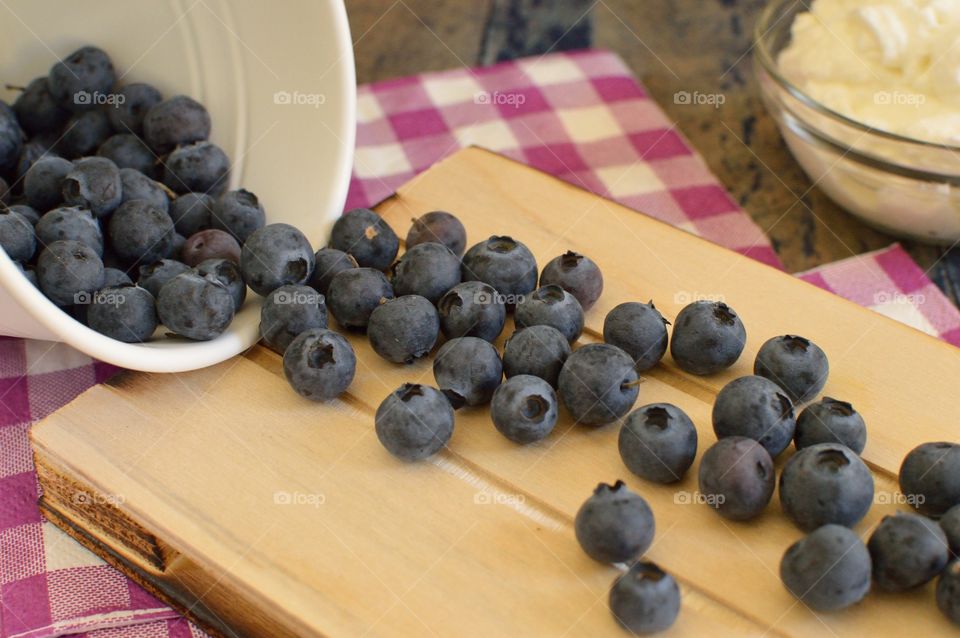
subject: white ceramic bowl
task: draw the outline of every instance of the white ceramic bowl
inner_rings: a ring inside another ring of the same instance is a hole
[[[110,54],[124,82],[144,81],[156,85],[165,95],[188,94],[206,105],[213,119],[212,140],[223,147],[233,162],[230,188],[242,186],[256,193],[264,204],[269,222],[287,222],[299,227],[316,246],[323,244],[334,219],[341,213],[349,183],[354,142],[356,91],[351,36],[341,0],[286,0],[281,3],[247,0],[101,0],[94,2],[64,2],[57,0],[8,0],[0,6],[0,97],[10,103],[17,94],[2,89],[2,84],[24,84],[36,76],[45,75],[56,59],[87,43],[99,46]],[[216,364],[245,350],[258,340],[259,298],[252,294],[226,333],[208,343],[159,338],[145,344],[123,344],[98,334],[63,313],[26,280],[12,261],[0,250],[0,334],[65,342],[97,359],[131,369],[172,373]]]

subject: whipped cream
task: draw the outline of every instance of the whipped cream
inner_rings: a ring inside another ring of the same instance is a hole
[[[874,128],[935,143],[960,145],[960,0],[814,0],[809,11],[798,15],[793,23],[791,43],[780,53],[778,64],[783,75],[808,95],[835,111]]]

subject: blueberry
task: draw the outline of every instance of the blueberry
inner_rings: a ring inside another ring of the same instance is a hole
[[[36,210],[29,206],[24,204],[14,204],[6,207],[10,210],[9,211],[20,214],[25,219],[33,226],[35,227],[39,221],[40,215]]]
[[[551,260],[543,269],[540,275],[540,286],[551,285],[557,285],[573,295],[580,303],[584,311],[588,310],[594,305],[601,295],[603,290],[603,276],[598,266],[591,259],[573,251],[567,252]]]
[[[721,439],[708,449],[701,460],[698,479],[700,493],[705,503],[727,519],[739,521],[750,520],[762,514],[772,497],[775,487],[775,472],[772,458],[763,446],[753,439],[736,436]]]
[[[20,214],[5,207],[0,207],[0,245],[12,261],[27,262],[33,257],[37,243],[33,228],[29,221]]]
[[[864,420],[851,404],[828,397],[824,397],[818,402],[810,404],[800,414],[797,420],[794,441],[798,450],[818,443],[835,442],[845,445],[858,454],[864,449],[866,440],[866,430]]]
[[[463,255],[466,245],[466,232],[464,227],[457,217],[447,212],[441,211],[429,212],[414,220],[406,238],[405,244],[408,251],[415,246],[429,242],[434,242],[444,245],[459,258]]]
[[[421,460],[433,455],[446,445],[452,436],[454,421],[454,410],[442,393],[433,387],[417,384],[406,383],[386,397],[377,409],[375,419],[375,431],[382,445],[393,455],[407,461]]]
[[[861,520],[871,506],[874,492],[874,481],[869,469],[853,451],[843,445],[832,443],[821,443],[802,449],[787,461],[781,474],[779,485],[780,501],[786,515],[802,530],[809,531],[826,524],[837,524],[851,527]]]
[[[59,306],[66,306],[76,303],[78,299],[99,289],[102,285],[104,266],[98,255],[89,247],[77,241],[65,240],[51,243],[41,252],[38,259],[36,273],[40,288],[49,299]]]
[[[392,284],[397,295],[419,295],[426,298],[434,305],[445,293],[460,283],[461,271],[459,258],[442,244],[429,242],[410,247],[392,267]]]
[[[306,284],[314,268],[314,252],[309,242],[299,230],[288,224],[278,223],[265,226],[251,234],[242,247],[240,265],[244,280],[256,293],[265,296],[280,286],[290,284]]]
[[[366,328],[371,314],[383,299],[390,299],[394,297],[392,287],[386,277],[381,271],[370,268],[355,268],[340,272],[331,281],[327,296],[327,302],[329,311],[340,325],[347,328]]]
[[[638,396],[638,377],[631,358],[618,347],[607,344],[588,344],[575,351],[566,359],[558,379],[558,392],[561,400],[576,422],[590,426],[597,426],[612,422],[624,416],[631,408]]]
[[[186,237],[190,237],[200,231],[211,228],[211,217],[214,206],[214,198],[208,194],[200,193],[184,193],[175,198],[170,205],[169,213],[174,222],[177,232]]]
[[[206,140],[209,136],[211,128],[211,117],[204,106],[187,96],[179,95],[152,106],[142,118],[143,138],[156,153],[161,155],[169,152],[176,147]]]
[[[385,270],[393,263],[399,248],[399,239],[389,224],[373,211],[365,208],[358,208],[346,212],[336,221],[332,229],[329,246],[352,255],[360,266]]]
[[[354,377],[356,369],[356,357],[352,347],[344,337],[333,331],[322,328],[313,328],[303,332],[294,339],[284,351],[283,366],[285,376],[289,384],[299,395],[314,401],[329,401],[340,395],[348,388]]]
[[[146,200],[131,200],[122,204],[109,219],[108,233],[112,247],[119,257],[130,263],[147,263],[168,257],[172,253],[174,234],[173,223],[169,215]]]
[[[34,79],[24,88],[12,106],[20,125],[27,134],[32,135],[43,133],[59,133],[69,116],[69,111],[61,107],[49,91],[48,77],[44,76]]]
[[[117,101],[105,109],[113,129],[119,133],[140,135],[146,114],[155,106],[162,102],[162,95],[158,90],[149,84],[141,83],[133,83],[120,88],[117,92]]]
[[[558,398],[553,388],[541,378],[530,375],[519,375],[509,378],[495,390],[491,402],[491,416],[494,424],[498,431],[512,441],[522,444],[538,441],[547,437],[555,426],[558,416]]]
[[[181,262],[170,259],[162,259],[139,267],[138,285],[145,289],[156,299],[159,295],[160,291],[164,285],[178,275],[192,271],[189,266]]]
[[[656,366],[664,355],[668,345],[668,338],[666,326],[670,323],[659,313],[652,301],[647,304],[636,302],[626,302],[618,305],[609,312],[604,320],[603,331],[604,341],[621,348],[634,359],[638,372],[642,372]]]
[[[24,134],[17,122],[16,118],[5,103],[0,102],[8,110],[0,111],[0,175],[9,173],[16,167],[24,148]]]
[[[227,187],[230,169],[229,159],[221,148],[210,142],[198,142],[190,145],[178,147],[167,157],[164,169],[163,183],[176,193],[201,192],[217,195]]]
[[[472,246],[463,257],[462,266],[462,280],[467,281],[481,281],[490,285],[501,295],[505,297],[504,302],[512,306],[519,302],[521,297],[530,293],[536,288],[538,272],[536,261],[533,255],[525,245],[507,236],[493,236],[488,239]]]
[[[41,244],[45,246],[59,240],[69,240],[78,241],[85,244],[92,249],[102,258],[104,250],[104,240],[100,225],[88,209],[77,207],[60,207],[52,210],[43,215],[35,228],[37,238]]]
[[[145,199],[161,210],[168,213],[172,193],[161,184],[140,172],[129,168],[124,168],[119,170],[122,187],[122,203],[134,199]]]
[[[934,579],[946,566],[950,556],[947,537],[936,521],[917,514],[899,513],[892,516],[885,516],[874,530],[867,544],[872,560],[873,580],[880,589],[889,592],[902,592],[922,585]]]
[[[713,428],[718,438],[730,436],[744,436],[759,441],[774,458],[784,451],[793,438],[796,424],[792,402],[779,386],[763,377],[755,376],[746,376],[735,379],[722,388],[717,395],[712,413]]]
[[[629,470],[640,477],[658,483],[669,484],[680,480],[691,466],[696,456],[698,437],[696,429],[690,418],[680,408],[668,403],[654,403],[642,407],[630,413],[619,433],[618,446],[621,458]]]
[[[334,277],[342,271],[358,267],[356,260],[345,252],[332,248],[322,248],[315,253],[315,264],[314,271],[308,284],[322,294],[326,294]]]
[[[87,309],[86,321],[90,328],[113,339],[128,343],[144,342],[152,336],[158,324],[154,297],[145,289],[128,284],[115,287],[105,287],[91,295],[92,302]]]
[[[940,519],[940,524],[948,540],[948,543],[953,556],[960,556],[960,505],[955,505],[948,510]]]
[[[408,364],[428,355],[436,343],[439,336],[439,320],[436,309],[427,298],[417,295],[404,295],[385,301],[372,311],[367,328],[367,333],[371,346],[377,354],[391,362]]]
[[[793,402],[800,403],[813,398],[824,388],[829,372],[829,365],[825,354],[816,344],[803,337],[792,335],[785,335],[772,338],[764,343],[758,351],[754,366],[754,374],[765,377],[781,386]]]
[[[73,163],[68,160],[55,156],[47,156],[39,159],[28,169],[24,177],[24,194],[29,205],[40,212],[46,212],[58,206],[63,200],[62,192],[64,179],[73,169]]]
[[[101,49],[91,46],[84,46],[53,65],[48,76],[48,89],[53,98],[61,107],[74,112],[91,110],[97,107],[97,101],[93,99],[94,94],[108,95],[116,82],[116,72],[108,55]]]
[[[241,258],[241,248],[238,242],[229,234],[224,231],[213,229],[199,231],[185,240],[181,253],[183,261],[189,265],[194,266],[209,259],[227,259],[239,265]]]
[[[116,165],[108,159],[99,157],[86,157],[75,162],[72,170],[67,174],[62,183],[63,200],[66,205],[87,208],[98,218],[106,217],[116,210],[123,200],[121,173]]]
[[[209,259],[198,264],[194,269],[200,276],[212,277],[221,283],[229,292],[233,300],[235,310],[239,311],[245,302],[247,291],[247,286],[244,281],[239,266],[233,261],[222,259]]]
[[[49,140],[45,137],[38,136],[27,141],[23,146],[19,157],[15,166],[15,171],[11,171],[11,176],[21,182],[25,179],[30,168],[41,159],[48,157],[60,157],[54,150],[53,151],[51,146],[54,140]],[[56,196],[60,197],[59,190]],[[15,187],[11,186],[8,188],[12,189]]]
[[[224,193],[215,200],[210,217],[210,227],[228,232],[236,238],[242,245],[252,233],[264,227],[266,220],[265,210],[256,195],[244,189],[240,189]]]
[[[324,296],[309,287],[300,285],[285,285],[270,293],[264,300],[262,305],[259,331],[264,344],[271,349],[282,355],[293,340],[307,330],[327,328],[327,314]]]
[[[537,289],[517,302],[515,310],[515,323],[518,328],[523,328],[535,325],[549,325],[561,332],[570,343],[574,342],[582,334],[584,323],[584,314],[581,306],[574,296],[558,286],[548,285]]]
[[[173,234],[172,246],[169,255],[170,258],[182,261],[182,250],[187,239],[180,234],[175,232]]]
[[[704,301],[696,301],[683,308],[676,318],[670,345],[671,355],[678,366],[688,373],[698,375],[707,375],[716,373],[733,365],[740,356],[746,341],[746,333],[742,322],[734,310],[722,302]]]
[[[502,363],[496,348],[487,341],[474,337],[461,337],[447,341],[438,351],[433,364],[433,372],[438,386],[456,410],[464,406],[477,406],[489,403],[494,392],[502,381]]]
[[[126,272],[115,268],[104,267],[103,280],[101,285],[101,289],[117,287],[132,284],[133,282]]]
[[[960,560],[954,560],[943,572],[938,580],[936,591],[936,599],[938,608],[954,624],[960,625]]]
[[[910,503],[925,515],[938,518],[955,505],[960,504],[960,445],[947,442],[930,442],[919,445],[908,453],[899,469],[899,482],[902,493],[907,496]]]
[[[655,524],[653,513],[645,499],[631,490],[620,479],[613,485],[600,483],[592,494],[580,507],[575,518],[575,533],[582,550],[593,559],[603,563],[616,563],[633,561],[644,553],[650,546],[654,538]]]
[[[97,155],[111,160],[121,169],[132,169],[140,172],[151,178],[158,176],[158,159],[140,138],[132,134],[115,134],[105,140],[98,148]]]
[[[234,301],[229,291],[215,278],[211,276],[204,277],[194,272],[186,272],[175,277],[161,287],[157,300],[157,311],[161,322],[173,333],[193,340],[204,341],[214,339],[223,333],[232,321],[235,313]]]
[[[94,155],[100,147],[113,133],[108,120],[104,112],[100,110],[93,110],[75,114],[68,120],[64,131],[56,145],[57,151],[65,157],[72,159]]]
[[[528,374],[542,378],[555,388],[558,386],[560,373],[572,351],[569,343],[559,331],[551,326],[541,325],[527,328],[517,331],[505,342],[503,360],[504,371],[507,378],[523,374]]]
[[[629,570],[617,578],[609,593],[609,607],[613,616],[620,625],[633,634],[646,634],[662,631],[673,625],[680,609],[681,600],[679,588],[674,578],[651,562],[640,561],[630,566]]]
[[[496,290],[484,282],[472,281],[458,284],[441,297],[437,304],[439,311],[441,330],[448,339],[466,336],[476,337],[492,342],[496,340],[502,331],[506,317],[506,306],[499,300]]]
[[[862,600],[869,592],[871,581],[871,561],[870,554],[857,534],[840,525],[828,524],[818,528],[788,548],[781,560],[780,567],[780,577],[787,590],[815,611],[834,611],[848,607]]]

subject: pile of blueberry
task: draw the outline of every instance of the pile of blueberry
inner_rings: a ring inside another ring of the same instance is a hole
[[[625,302],[612,309],[603,321],[603,342],[574,347],[584,328],[584,314],[603,293],[603,276],[593,260],[572,251],[554,258],[540,271],[531,250],[511,237],[497,235],[468,247],[465,226],[452,214],[436,210],[413,221],[399,260],[400,238],[379,214],[364,208],[346,212],[334,225],[328,245],[315,252],[300,230],[285,224],[266,224],[264,209],[252,192],[224,190],[230,167],[224,152],[208,141],[211,118],[200,104],[182,95],[165,100],[148,84],[116,86],[116,72],[103,50],[85,46],[25,87],[12,108],[0,103],[0,245],[51,300],[98,331],[125,342],[150,339],[160,322],[175,335],[196,340],[213,339],[226,329],[250,288],[262,298],[260,333],[264,344],[282,355],[284,375],[297,394],[315,401],[330,401],[348,390],[358,363],[350,340],[327,327],[330,316],[342,330],[365,334],[373,351],[391,363],[407,364],[434,354],[434,386],[407,382],[388,395],[376,410],[375,431],[382,445],[397,458],[413,461],[427,458],[449,444],[457,410],[489,405],[494,427],[519,445],[542,440],[552,432],[562,406],[580,426],[596,427],[622,420],[617,446],[627,469],[648,482],[667,485],[679,482],[695,462],[698,430],[680,407],[658,402],[634,409],[642,373],[657,365],[669,350],[676,365],[688,374],[711,375],[733,366],[743,351],[747,334],[738,313],[720,301],[697,301],[684,307],[670,324],[652,303]],[[960,625],[960,447],[932,442],[910,451],[899,473],[902,492],[919,511],[884,518],[865,545],[850,528],[863,519],[874,499],[873,475],[859,456],[867,442],[864,419],[849,403],[824,396],[816,402],[830,371],[825,353],[807,338],[786,334],[766,341],[757,354],[753,375],[734,379],[718,393],[711,417],[717,441],[704,453],[698,470],[700,498],[725,518],[743,522],[763,514],[778,484],[783,512],[807,536],[785,551],[780,572],[785,587],[814,610],[836,610],[859,602],[872,587],[895,592],[919,587],[938,576],[937,603],[945,615]],[[619,482],[600,485],[576,514],[575,535],[586,554],[600,562],[630,566],[611,587],[609,605],[618,622],[633,633],[648,633],[672,626],[681,605],[675,578],[641,558],[654,539],[655,517],[646,500]],[[500,352],[495,345],[512,311],[516,328]],[[793,442],[796,449],[777,479],[774,461]]]
[[[150,340],[161,322],[169,333],[194,340],[212,340],[226,329],[246,296],[247,284],[259,292],[279,278],[285,283],[305,280],[294,272],[264,275],[271,268],[289,268],[268,262],[261,249],[278,239],[307,247],[300,270],[311,271],[313,252],[297,230],[279,225],[266,227],[264,210],[254,194],[243,190],[225,192],[231,166],[225,152],[209,141],[211,117],[203,106],[187,96],[164,97],[149,84],[132,83],[119,86],[114,64],[103,50],[87,45],[55,64],[48,74],[25,85],[11,107],[0,101],[0,245],[33,284],[67,313],[105,335],[126,343]]]

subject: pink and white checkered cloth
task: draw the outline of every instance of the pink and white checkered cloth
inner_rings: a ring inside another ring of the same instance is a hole
[[[763,232],[735,204],[617,56],[604,51],[586,51],[504,63],[489,68],[432,73],[360,87],[356,160],[348,207],[371,205],[389,195],[400,185],[446,155],[470,143],[487,147],[772,265],[780,265]],[[78,633],[93,638],[176,637],[203,636],[201,632],[42,519],[36,506],[38,491],[27,434],[30,425],[110,374],[112,368],[92,361],[64,345],[0,338],[0,637],[31,638]],[[801,275],[803,279],[960,346],[960,314],[898,245],[832,264]]]

